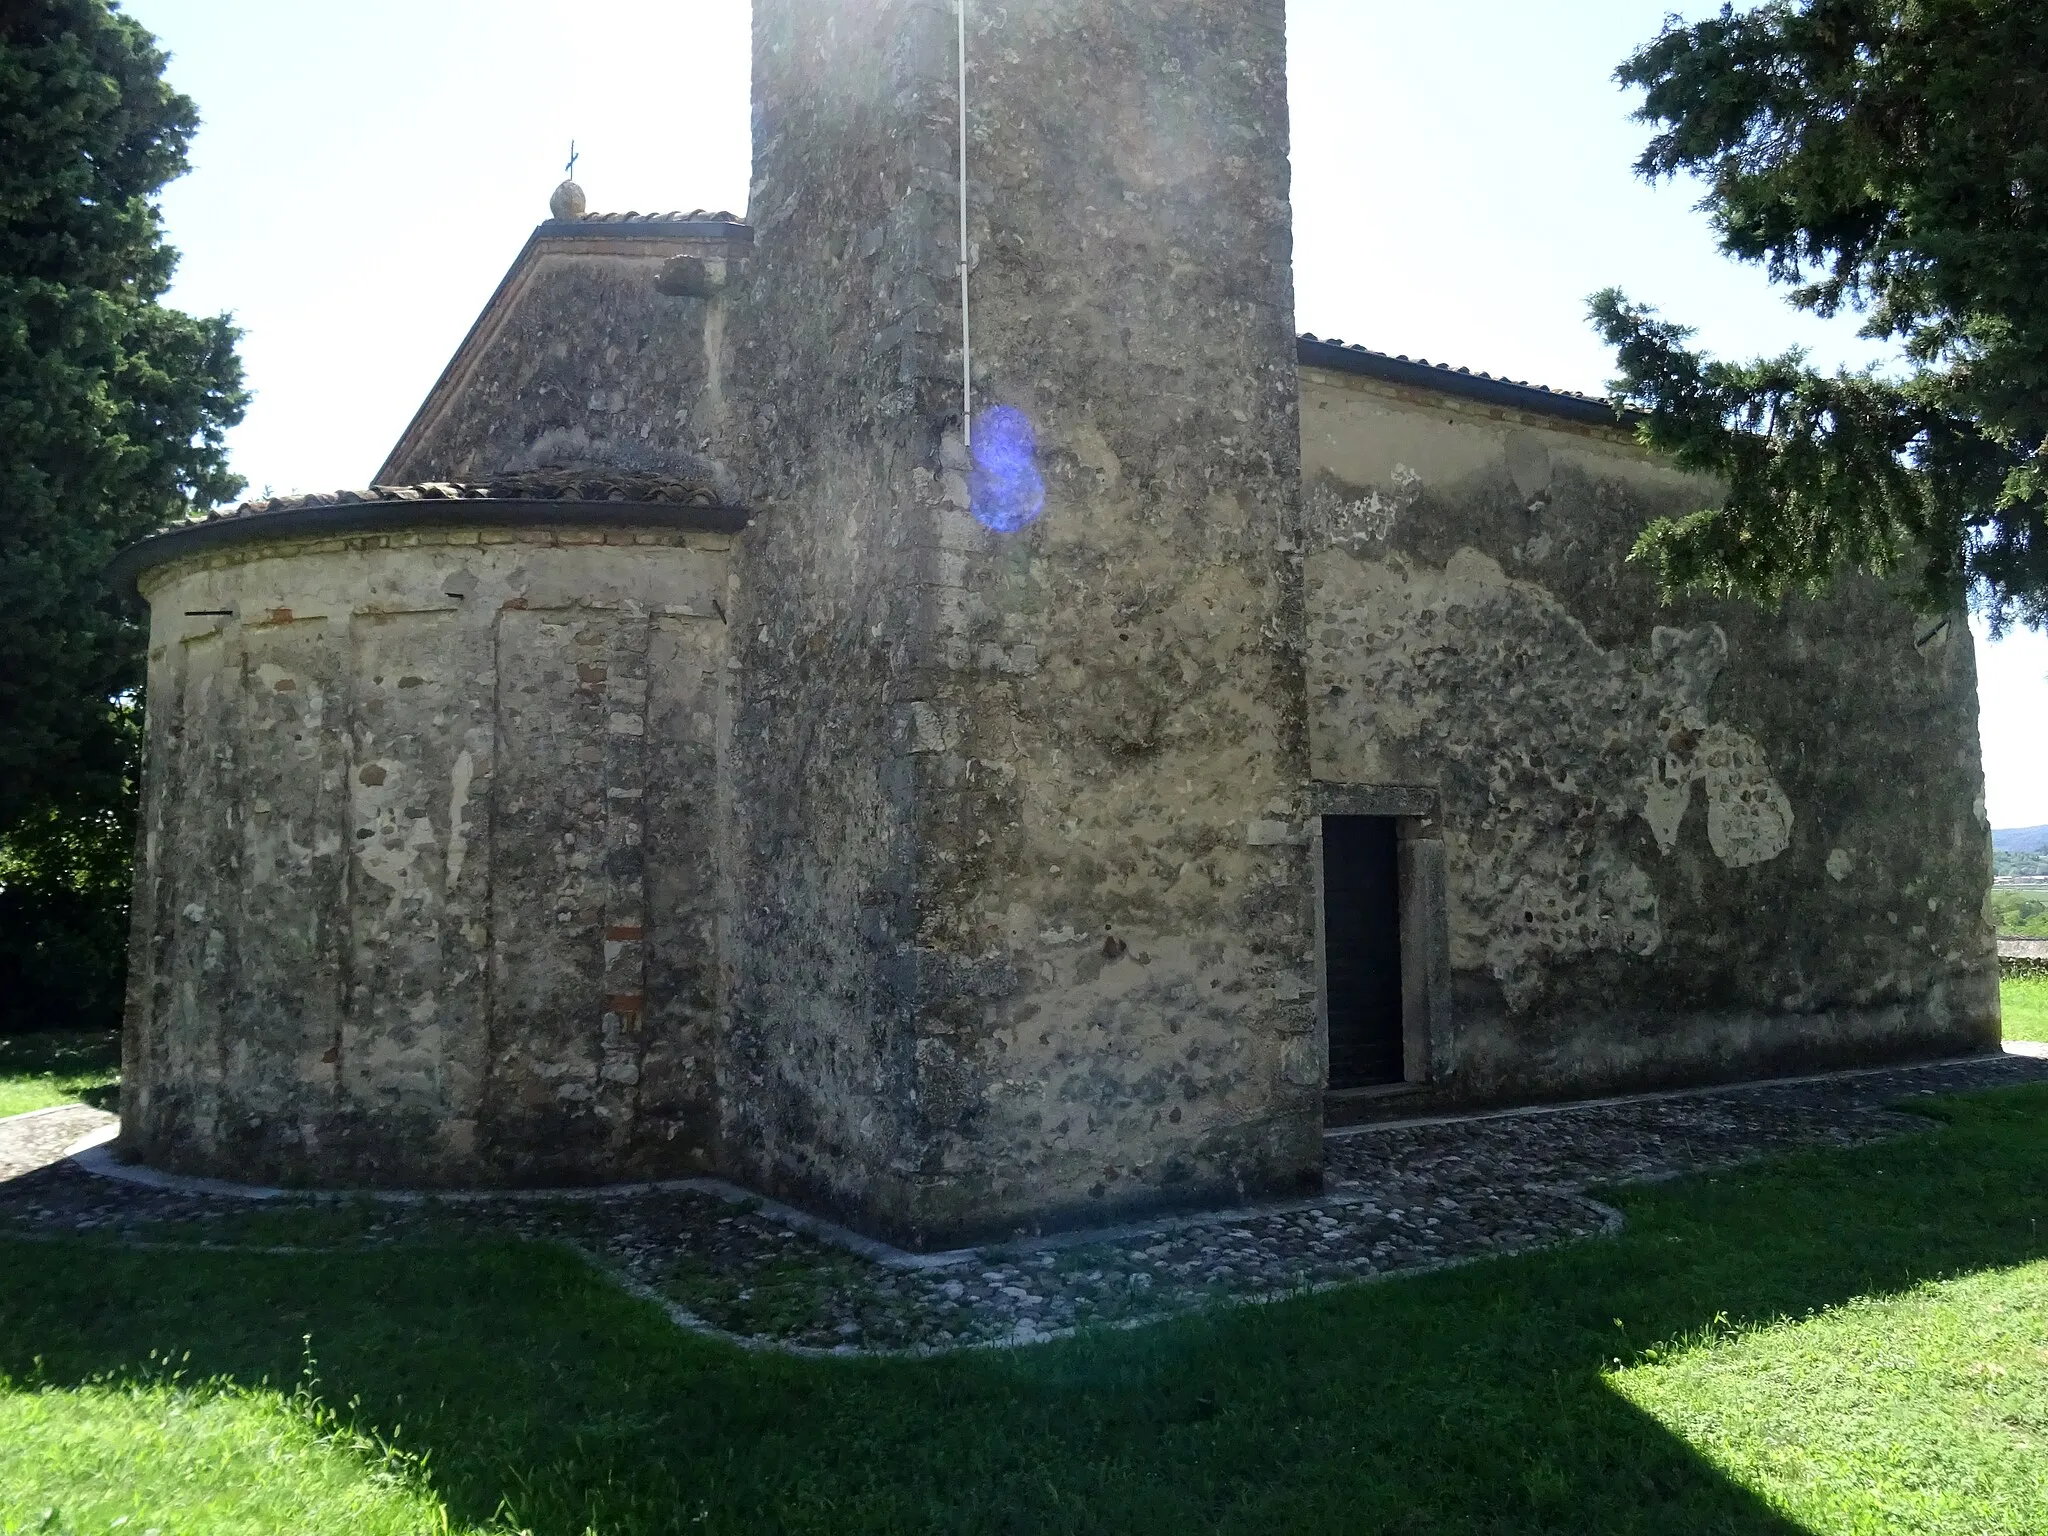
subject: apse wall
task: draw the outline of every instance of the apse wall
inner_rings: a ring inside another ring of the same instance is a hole
[[[245,528],[234,546],[166,564],[143,575],[151,611],[146,782],[138,866],[122,1127],[125,1154],[164,1168],[283,1183],[410,1185],[579,1182],[700,1170],[713,1160],[710,1042],[719,1000],[713,819],[724,734],[727,534],[642,525],[623,507],[612,526],[438,527],[324,538],[270,539]]]

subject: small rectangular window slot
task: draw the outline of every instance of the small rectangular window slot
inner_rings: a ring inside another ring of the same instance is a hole
[[[184,616],[189,617],[234,617],[234,610],[187,610]]]

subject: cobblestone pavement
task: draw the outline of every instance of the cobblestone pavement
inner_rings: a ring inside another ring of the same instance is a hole
[[[669,1188],[595,1198],[495,1198],[410,1202],[289,1197],[259,1204],[236,1196],[153,1189],[91,1173],[60,1156],[73,1139],[112,1119],[85,1107],[0,1122],[0,1232],[95,1234],[117,1240],[307,1249],[494,1235],[567,1241],[687,1323],[762,1345],[850,1353],[1034,1342],[1091,1323],[1133,1322],[1565,1241],[1604,1229],[1614,1218],[1586,1190],[1713,1168],[1804,1145],[1847,1146],[1925,1129],[1929,1122],[1888,1107],[1916,1096],[2048,1080],[2048,1060],[2006,1056],[1818,1080],[1451,1120],[1353,1128],[1329,1136],[1326,1192],[1311,1200],[909,1260],[864,1256],[790,1224],[778,1209],[697,1189]]]
[[[7,1182],[58,1160],[81,1138],[116,1122],[115,1116],[82,1104],[73,1104],[25,1113],[0,1121],[0,1201],[4,1201]]]

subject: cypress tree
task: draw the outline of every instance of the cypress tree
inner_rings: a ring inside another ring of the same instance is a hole
[[[0,1028],[113,1020],[122,972],[129,836],[133,818],[144,625],[102,578],[106,561],[123,544],[236,493],[222,441],[245,403],[234,328],[226,317],[196,318],[162,304],[177,258],[165,241],[156,196],[183,171],[197,113],[164,79],[165,57],[150,34],[106,0],[16,0],[0,9]]]

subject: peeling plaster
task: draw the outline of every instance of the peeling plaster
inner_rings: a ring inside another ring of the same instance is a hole
[[[1424,490],[1421,475],[1408,466],[1396,463],[1389,488],[1372,487],[1352,496],[1326,479],[1303,495],[1304,527],[1311,541],[1360,546],[1381,543],[1393,536],[1401,516],[1414,506]]]
[[[1774,860],[1789,846],[1794,817],[1790,802],[1770,773],[1761,749],[1750,736],[1707,719],[1706,700],[1728,657],[1726,634],[1715,624],[1691,631],[1660,627],[1652,632],[1650,656],[1664,683],[1664,702],[1655,724],[1668,750],[1656,753],[1642,784],[1644,812],[1661,853],[1668,856],[1677,843],[1696,783],[1705,789],[1709,843],[1716,856],[1731,868]]]
[[[143,962],[170,967],[173,986],[144,985],[147,1030],[164,1052],[138,1061],[130,1140],[145,1155],[185,1169],[319,1181],[457,1183],[703,1172],[708,1159],[706,1018],[717,1007],[712,842],[724,632],[705,593],[726,590],[728,541],[716,536],[558,543],[544,530],[530,539],[463,546],[461,607],[447,607],[448,541],[304,541],[171,571],[151,594],[155,627],[186,609],[290,610],[320,619],[229,628],[173,665],[168,647],[153,655],[150,696],[152,822],[138,873],[137,922],[154,935]],[[561,603],[545,613],[529,606],[536,591]],[[192,750],[171,750],[172,720]]]
[[[1450,819],[1453,965],[1490,971],[1516,1009],[1540,995],[1550,968],[1601,950],[1646,958],[1665,941],[1654,883],[1638,862],[1627,824],[1640,818],[1661,855],[1676,848],[1697,785],[1705,795],[1708,845],[1724,865],[1740,867],[1776,858],[1789,844],[1793,810],[1750,736],[1707,718],[1708,698],[1727,657],[1728,640],[1718,625],[1655,629],[1641,649],[1609,651],[1542,585],[1508,577],[1495,559],[1466,546],[1439,569],[1401,555],[1374,561],[1335,551],[1312,560],[1310,602],[1312,742],[1317,778],[1366,783],[1458,781],[1477,791],[1477,815]]]
[[[452,775],[448,823],[449,829],[446,859],[446,879],[448,887],[452,889],[459,886],[468,846],[469,827],[466,817],[474,771],[473,755],[466,749],[457,755]]]

